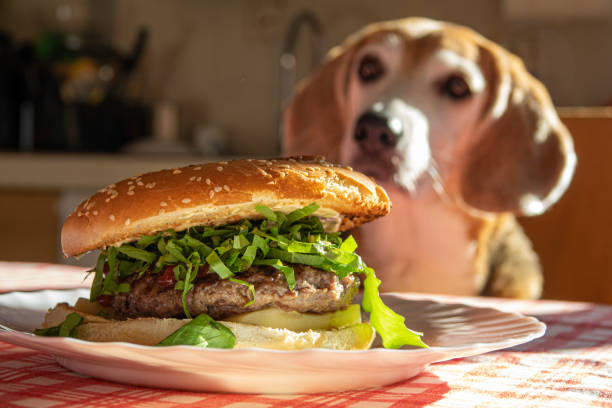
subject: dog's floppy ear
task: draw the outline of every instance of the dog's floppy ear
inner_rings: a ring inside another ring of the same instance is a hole
[[[324,154],[329,161],[339,161],[340,154],[339,150],[347,125],[346,92],[348,76],[354,53],[355,46],[342,46],[334,48],[329,52],[326,62],[312,75],[297,86],[295,94],[284,114],[283,138],[284,144],[283,154],[296,155],[300,154],[309,155]]]
[[[466,163],[462,170],[460,186],[463,201],[470,206],[479,210],[491,212],[512,212],[525,215],[539,215],[559,199],[570,183],[576,162],[571,135],[560,121],[544,86],[527,72],[522,62],[516,57],[500,49],[493,49],[482,47],[481,64],[487,76],[490,96],[474,142],[466,151]]]

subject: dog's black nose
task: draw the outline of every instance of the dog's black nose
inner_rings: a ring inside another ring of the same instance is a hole
[[[396,119],[386,117],[377,113],[369,111],[361,115],[358,120],[355,128],[354,137],[355,139],[365,151],[374,152],[394,148],[402,134],[402,126],[400,121]]]

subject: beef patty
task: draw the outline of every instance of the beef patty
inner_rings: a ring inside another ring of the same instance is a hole
[[[194,316],[205,313],[218,320],[233,315],[273,307],[301,312],[309,312],[322,313],[335,311],[347,307],[358,290],[360,283],[359,278],[353,274],[339,280],[336,274],[307,266],[306,265],[290,265],[294,268],[296,285],[293,290],[289,289],[285,276],[280,271],[268,266],[254,266],[234,277],[254,285],[256,294],[255,301],[247,307],[243,306],[251,300],[251,293],[246,286],[223,279],[214,273],[200,273],[194,282],[194,287],[186,294],[186,301],[189,312]],[[181,291],[177,291],[171,286],[159,284],[160,274],[153,275],[147,271],[139,280],[132,276],[126,280],[131,286],[130,292],[115,295],[110,304],[117,315],[122,318],[153,317],[165,318],[172,317],[184,317]]]

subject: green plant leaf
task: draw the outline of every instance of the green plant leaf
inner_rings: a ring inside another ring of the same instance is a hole
[[[394,312],[382,302],[378,290],[381,281],[376,277],[373,268],[364,268],[364,272],[366,276],[364,283],[364,290],[362,303],[362,307],[366,312],[370,313],[370,322],[382,339],[384,347],[395,349],[407,345],[427,348],[428,347],[421,339],[422,333],[410,330],[405,326],[404,322],[405,318]]]
[[[215,251],[212,251],[206,259],[207,263],[209,264],[211,269],[216,273],[223,279],[229,278],[234,275],[227,266],[223,262],[219,257]]]
[[[293,211],[286,216],[286,225],[290,225],[297,221],[310,215],[317,211],[320,208],[316,202],[315,202],[302,208]]]
[[[34,330],[34,334],[39,336],[56,337],[75,337],[75,328],[80,325],[83,321],[83,317],[77,313],[70,313],[60,325],[48,328],[42,329],[38,329]]]
[[[233,282],[241,285],[246,286],[251,293],[252,297],[250,301],[247,302],[243,307],[247,307],[253,304],[255,300],[256,296],[254,285],[248,282],[239,279],[233,278],[229,278],[229,280]]]
[[[119,252],[131,258],[143,261],[148,263],[152,263],[157,259],[157,255],[155,253],[151,252],[126,244],[124,244],[117,248],[118,252]]]
[[[277,221],[277,214],[268,207],[264,205],[256,205],[255,210],[266,217],[269,220],[275,222]]]
[[[209,316],[205,314],[200,314],[190,322],[180,328],[165,339],[156,345],[159,346],[190,345],[205,348],[225,348],[230,349],[234,347],[235,341],[235,336],[228,328],[217,322]]]

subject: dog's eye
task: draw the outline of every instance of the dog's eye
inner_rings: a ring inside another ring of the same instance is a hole
[[[442,82],[440,90],[442,94],[456,100],[463,99],[472,95],[470,87],[462,77],[458,75],[451,75]]]
[[[379,58],[373,55],[367,55],[363,57],[360,63],[358,71],[359,76],[362,82],[366,83],[374,81],[381,77],[384,73],[385,69],[382,63]]]

